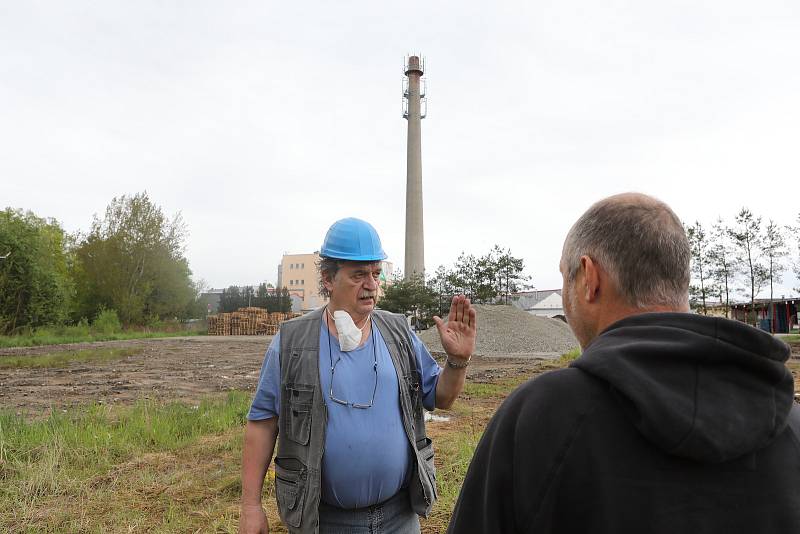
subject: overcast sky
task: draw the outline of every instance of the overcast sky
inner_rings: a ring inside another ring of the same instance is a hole
[[[144,191],[169,214],[181,211],[190,231],[186,253],[195,276],[215,287],[275,280],[281,254],[317,251],[330,223],[347,215],[365,218],[377,228],[392,262],[403,265],[406,123],[401,116],[402,61],[405,53],[419,51],[427,58],[429,104],[422,135],[426,268],[452,263],[462,250],[483,255],[495,242],[523,258],[537,288],[560,287],[558,264],[562,241],[570,225],[594,200],[630,189],[652,194],[669,203],[683,220],[710,223],[720,216],[731,222],[741,206],[784,224],[794,223],[800,211],[800,6],[795,0],[636,1],[412,2],[220,2],[86,1],[0,2],[0,204],[58,219],[68,231],[85,230],[113,197]],[[791,275],[784,286],[798,285]]]

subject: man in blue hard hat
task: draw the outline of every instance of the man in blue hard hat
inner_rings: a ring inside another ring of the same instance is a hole
[[[386,257],[376,230],[366,221],[350,218],[335,222],[327,232],[320,254],[321,293],[331,298],[327,306],[283,324],[266,353],[259,383],[248,417],[242,460],[242,497],[240,533],[268,533],[268,523],[261,504],[262,485],[277,441],[275,488],[279,514],[290,533],[419,533],[419,515],[427,516],[437,496],[432,444],[425,431],[424,409],[449,408],[463,388],[468,363],[474,350],[477,326],[475,310],[464,296],[454,297],[447,322],[434,318],[448,359],[441,369],[416,335],[410,331],[403,316],[376,309],[382,260]]]

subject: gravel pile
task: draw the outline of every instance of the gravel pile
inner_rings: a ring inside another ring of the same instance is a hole
[[[486,356],[500,354],[564,353],[579,346],[567,324],[560,320],[535,316],[512,306],[504,305],[476,305],[478,320],[478,336],[475,354]],[[418,334],[432,353],[443,352],[437,329],[434,326]]]

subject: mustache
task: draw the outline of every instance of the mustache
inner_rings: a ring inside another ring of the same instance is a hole
[[[364,292],[359,295],[359,298],[365,298],[369,297],[372,298],[376,298],[377,296],[377,292]]]

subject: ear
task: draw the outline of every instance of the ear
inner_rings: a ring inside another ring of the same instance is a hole
[[[584,297],[587,302],[594,302],[600,297],[600,284],[601,274],[598,266],[590,256],[581,256],[581,265],[584,275],[584,289],[585,293]]]
[[[331,277],[329,271],[325,271],[321,273],[321,277],[323,282],[324,287],[330,292],[331,291],[333,286],[333,282]]]

